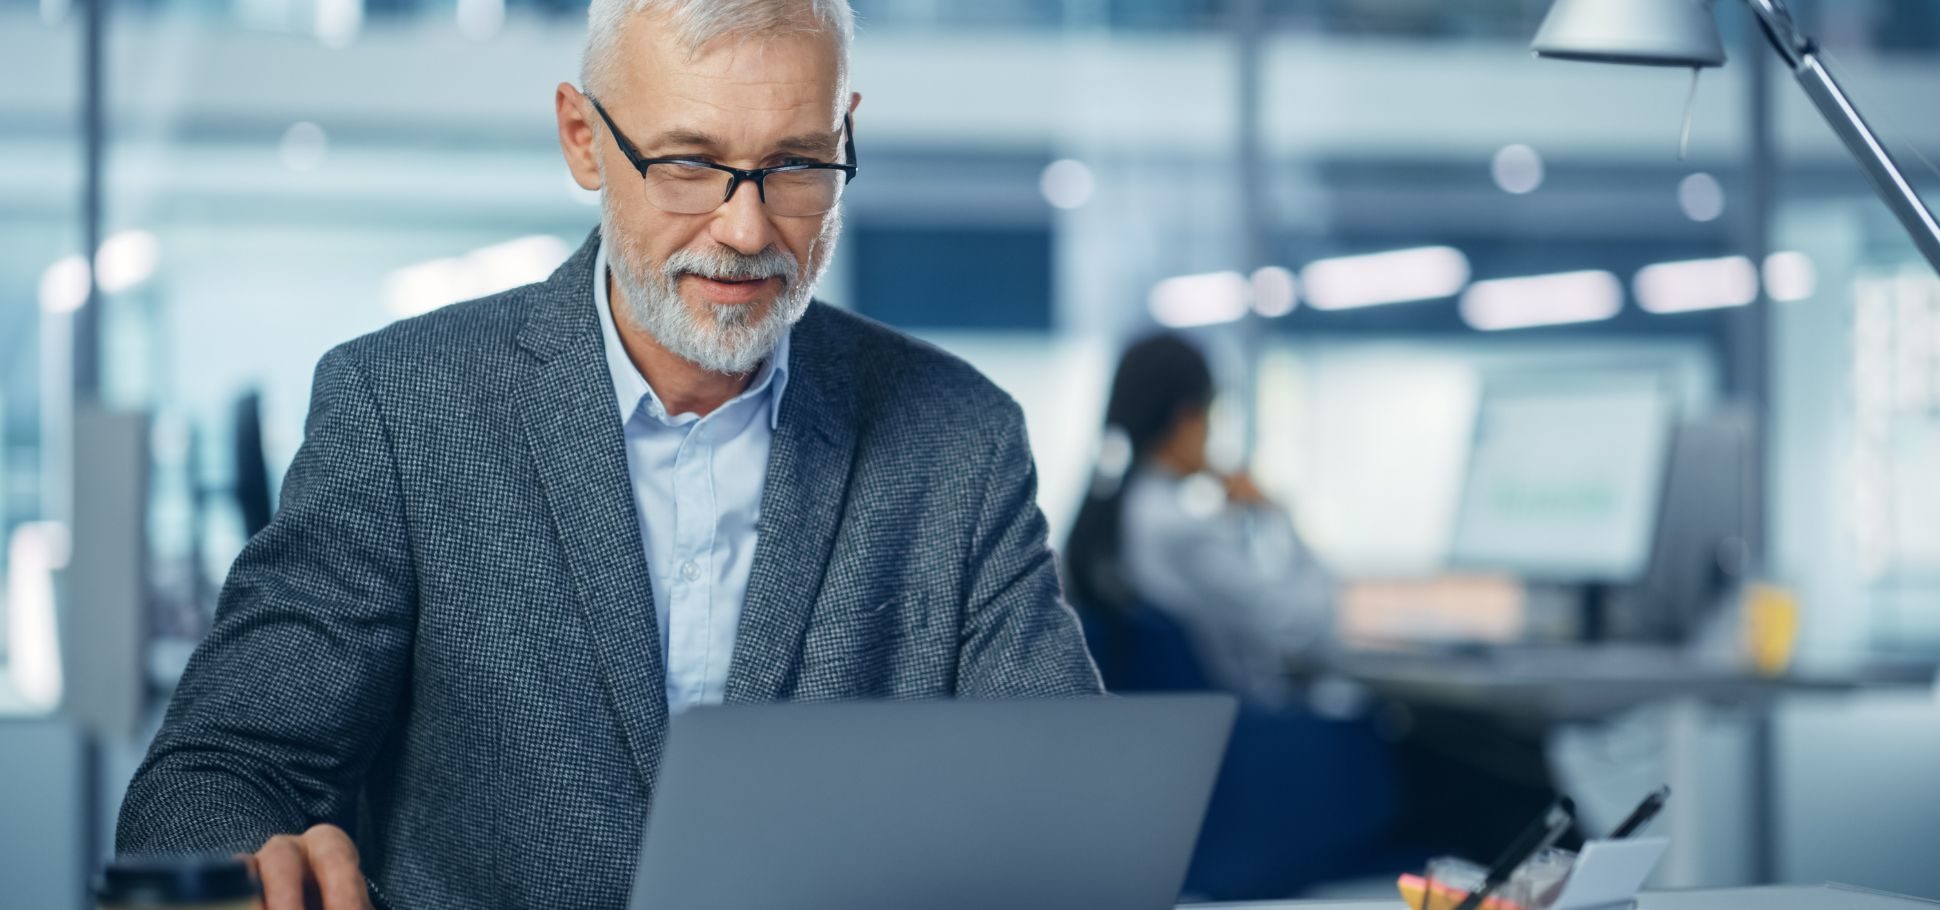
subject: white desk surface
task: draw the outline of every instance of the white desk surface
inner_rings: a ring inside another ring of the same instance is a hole
[[[1641,897],[1637,910],[1811,910],[1931,910],[1940,904],[1932,902],[1842,885],[1829,884],[1813,886],[1775,886],[1771,887],[1654,892]],[[1243,904],[1187,905],[1192,910],[1358,910],[1409,910],[1398,898],[1394,900],[1293,902]]]

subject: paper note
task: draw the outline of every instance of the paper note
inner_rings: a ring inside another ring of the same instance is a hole
[[[1668,838],[1655,837],[1615,841],[1594,841],[1587,843],[1579,855],[1562,891],[1551,906],[1551,910],[1595,910],[1615,906],[1626,906],[1642,889],[1667,849]]]

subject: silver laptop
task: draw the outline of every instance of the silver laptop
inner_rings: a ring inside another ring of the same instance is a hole
[[[633,889],[631,910],[1167,910],[1174,906],[1233,721],[1235,702],[1222,694],[1024,701],[940,701],[795,703],[698,708],[674,717]]]

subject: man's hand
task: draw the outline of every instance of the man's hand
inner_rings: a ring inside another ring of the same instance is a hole
[[[247,859],[261,884],[264,910],[305,910],[310,907],[325,910],[370,910],[365,880],[360,870],[357,850],[347,833],[335,825],[321,824],[312,827],[302,835],[279,835],[272,838]]]

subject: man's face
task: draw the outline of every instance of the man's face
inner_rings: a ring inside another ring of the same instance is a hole
[[[649,200],[644,181],[604,130],[593,148],[602,188],[602,235],[625,315],[671,353],[718,373],[751,371],[806,309],[814,283],[825,267],[840,225],[839,212],[807,217],[777,216],[764,207],[754,185],[744,183],[729,202],[704,215],[666,213]],[[837,48],[831,35],[807,32],[721,38],[690,54],[667,23],[652,14],[631,20],[618,42],[618,65],[613,84],[601,87],[600,101],[643,158],[681,157],[750,169],[803,160],[840,161],[842,144]]]

